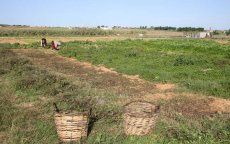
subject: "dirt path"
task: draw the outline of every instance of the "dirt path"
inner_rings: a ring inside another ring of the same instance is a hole
[[[16,37],[0,37],[0,43],[8,43],[12,44],[17,43],[22,44],[26,44],[28,43],[23,40]]]
[[[156,90],[155,85],[149,82],[138,79],[132,79],[127,76],[124,76],[112,70],[106,68],[102,66],[94,66],[89,63],[76,61],[75,59],[62,57],[55,53],[55,51],[47,50],[42,50],[22,49],[16,49],[12,51],[21,56],[25,56],[31,60],[33,64],[43,69],[47,69],[48,71],[64,76],[70,80],[74,81],[75,79],[83,81],[87,81],[89,83],[94,87],[98,89],[102,89],[107,91],[111,91],[117,95],[140,96],[147,94],[153,94]]]
[[[120,74],[110,69],[106,68],[102,66],[95,66],[89,63],[85,62],[80,62],[75,59],[62,57],[55,52],[57,51],[38,49],[39,50],[29,49],[15,49],[12,51],[21,56],[29,58],[33,64],[41,68],[41,69],[45,69],[54,74],[60,75],[72,81],[78,80],[89,83],[93,88],[95,88],[111,92],[122,98],[120,98],[118,102],[122,104],[135,100],[145,100],[154,102],[158,101],[163,100],[169,101],[179,97],[187,97],[189,101],[186,100],[182,101],[178,101],[178,105],[175,106],[179,109],[183,109],[189,113],[193,111],[196,113],[205,113],[209,112],[214,113],[219,112],[230,113],[230,100],[227,100],[218,98],[203,96],[196,94],[184,93],[180,93],[175,91],[176,85],[172,84],[155,84],[141,79],[137,76],[129,76]]]

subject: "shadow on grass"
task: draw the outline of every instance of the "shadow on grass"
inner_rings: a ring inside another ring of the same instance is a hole
[[[92,113],[92,107],[89,112],[89,121],[88,126],[87,137],[88,137],[92,130],[94,126],[95,122],[96,122],[100,119],[96,116],[93,116]]]

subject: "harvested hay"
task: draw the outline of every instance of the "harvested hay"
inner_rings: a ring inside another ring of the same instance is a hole
[[[140,136],[148,134],[155,125],[156,121],[157,118],[159,113],[160,107],[148,102],[133,102],[131,103],[130,103],[125,106],[124,117],[124,130],[126,135],[136,135]]]

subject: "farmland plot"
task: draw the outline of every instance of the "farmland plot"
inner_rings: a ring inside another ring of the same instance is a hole
[[[160,40],[156,41],[126,40],[108,42],[100,41],[96,42],[82,41],[67,43],[63,44],[62,48],[59,52],[43,49],[5,49],[1,46],[0,76],[1,80],[0,127],[0,142],[11,143],[59,143],[53,120],[53,102],[57,103],[61,110],[70,110],[85,111],[92,107],[91,124],[91,129],[88,139],[83,142],[88,143],[190,143],[229,143],[230,108],[229,95],[229,61],[228,57],[229,45],[221,45],[211,41],[189,40]],[[123,106],[130,101],[138,101],[143,100],[162,105],[161,114],[154,130],[148,135],[143,137],[125,136],[123,130],[123,120],[122,116]],[[20,48],[25,46],[15,45],[5,45],[8,47]],[[66,58],[59,55],[60,54],[73,58]],[[213,93],[213,88],[221,88],[214,91]],[[37,44],[31,44],[28,48]]]

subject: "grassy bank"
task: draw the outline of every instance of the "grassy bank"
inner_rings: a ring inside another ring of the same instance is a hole
[[[218,97],[229,98],[230,92],[230,45],[222,45],[210,40],[197,40],[181,39],[175,40],[154,40],[150,41],[138,40],[110,41],[111,42],[97,41],[99,42],[80,41],[65,43],[59,53],[62,55],[70,57],[74,57],[82,61],[88,61],[94,64],[101,64],[107,66],[105,67],[114,68],[117,72],[133,75],[138,75],[142,78],[154,82],[168,82],[177,83],[182,86],[184,86],[193,91],[202,93],[208,95],[213,95]]]

